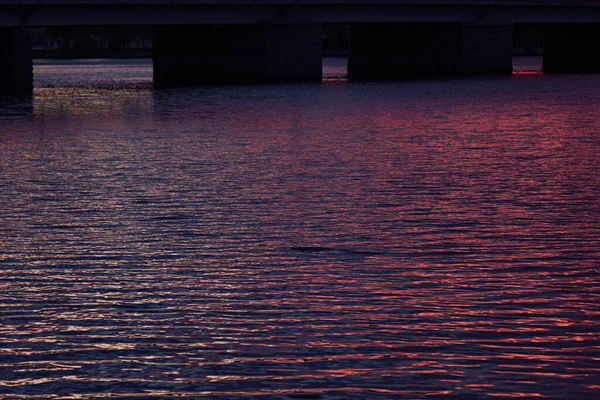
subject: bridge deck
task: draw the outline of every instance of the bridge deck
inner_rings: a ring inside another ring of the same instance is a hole
[[[259,6],[272,5],[296,5],[300,6],[315,5],[334,5],[338,6],[351,5],[376,6],[381,5],[413,5],[417,6],[428,5],[442,5],[457,6],[461,5],[478,6],[527,6],[542,7],[555,6],[564,7],[568,6],[583,7],[600,7],[600,0],[0,0],[0,5],[21,6],[50,5],[69,5],[73,6],[102,5],[112,6],[116,5],[139,6],[159,5],[178,6],[183,5],[187,6],[194,5],[200,6],[229,5]]]
[[[499,25],[524,22],[541,23],[600,23],[600,0],[0,0],[0,27],[96,26],[103,25],[166,25],[235,24],[253,24],[265,21],[277,21],[281,23],[316,23],[339,22],[344,23],[367,22],[452,22]]]

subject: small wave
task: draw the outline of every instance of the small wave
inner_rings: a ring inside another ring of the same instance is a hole
[[[380,251],[364,250],[344,248],[333,247],[319,246],[294,246],[289,249],[299,252],[306,253],[322,253],[326,252],[347,254],[356,255],[368,256],[382,254]]]

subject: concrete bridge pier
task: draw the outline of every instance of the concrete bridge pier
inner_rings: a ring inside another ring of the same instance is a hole
[[[268,81],[322,81],[322,67],[323,47],[322,24],[288,24],[269,22],[262,25],[265,46],[264,61],[264,79]]]
[[[355,80],[391,80],[422,76],[449,75],[457,74],[459,70],[460,40],[460,25],[452,23],[362,23],[350,25],[350,38],[348,68],[348,75]]]
[[[543,66],[544,72],[551,73],[600,73],[600,24],[550,24],[545,27],[544,32]]]
[[[0,28],[0,94],[31,94],[33,89],[33,77],[32,44],[28,30],[19,28]]]
[[[358,80],[376,80],[399,79],[414,77],[491,74],[512,74],[512,26],[497,26],[471,25],[456,23],[411,23],[395,24],[386,24],[356,24],[351,26],[350,47],[348,70],[350,78]]]
[[[494,25],[462,24],[461,35],[461,53],[460,72],[464,75],[494,74],[503,75],[508,75],[512,74],[513,68],[513,25]]]
[[[251,25],[228,25],[220,26],[202,25],[200,26],[162,26],[153,28],[153,78],[156,86],[190,86],[195,85],[232,83],[252,81],[261,73],[262,66],[260,56],[262,52],[261,39],[262,35],[259,27]]]
[[[179,26],[157,27],[154,31],[153,54],[154,80],[157,86],[184,86],[254,82],[300,80],[322,80],[322,42],[320,25],[294,25],[267,23],[250,25],[227,25]]]

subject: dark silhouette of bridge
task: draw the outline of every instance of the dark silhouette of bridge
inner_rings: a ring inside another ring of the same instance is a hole
[[[417,76],[492,74],[512,74],[512,37],[515,24],[538,24],[544,35],[544,69],[548,72],[600,72],[600,0],[138,0],[0,0],[0,92],[30,92],[32,88],[32,52],[28,29],[36,27],[105,26],[138,26],[151,27],[154,39],[153,47],[154,81],[158,86],[270,81],[319,81],[322,77],[322,26],[326,23],[344,23],[350,25],[349,76],[356,80],[399,79]]]

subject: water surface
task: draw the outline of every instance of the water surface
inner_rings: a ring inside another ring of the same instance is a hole
[[[350,83],[340,76],[344,61],[328,60],[324,83],[153,90],[149,60],[37,63],[34,99],[4,99],[0,125],[0,397],[11,399],[291,398],[338,399],[597,399],[600,395],[600,174],[598,158],[600,151],[600,77],[592,75],[551,75],[520,73],[504,78],[446,79],[380,83]]]

